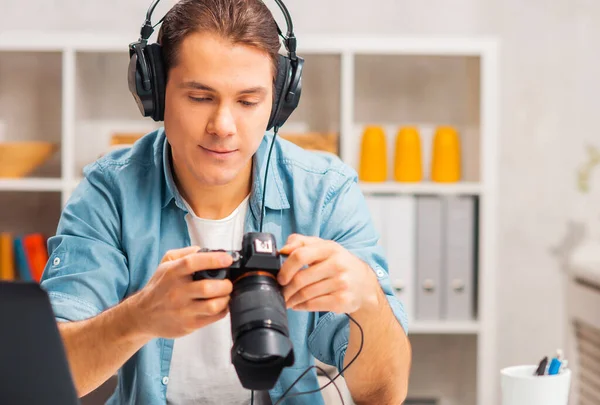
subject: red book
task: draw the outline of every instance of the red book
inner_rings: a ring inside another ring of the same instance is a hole
[[[44,269],[48,260],[48,254],[46,246],[46,241],[43,235],[39,233],[25,235],[23,239],[23,244],[33,280],[40,282]]]

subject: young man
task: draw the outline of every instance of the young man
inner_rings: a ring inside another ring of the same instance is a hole
[[[129,150],[110,153],[85,169],[85,177],[64,209],[56,235],[49,240],[50,259],[41,283],[51,298],[79,395],[88,394],[119,370],[119,384],[110,404],[238,404],[250,402],[250,393],[241,386],[230,360],[231,335],[228,305],[232,284],[227,280],[192,281],[192,272],[229,266],[232,259],[225,253],[198,253],[200,246],[212,249],[240,249],[244,232],[258,231],[262,197],[265,193],[264,231],[274,234],[283,253],[289,255],[278,276],[288,308],[288,321],[295,357],[295,366],[284,369],[273,390],[257,394],[256,404],[276,403],[288,387],[317,359],[341,369],[353,359],[361,344],[360,330],[344,313],[350,314],[361,326],[365,336],[362,352],[343,374],[355,403],[400,404],[406,396],[411,356],[402,304],[393,296],[385,261],[355,174],[337,158],[310,153],[276,137],[268,174],[267,190],[263,190],[267,154],[273,135],[265,132],[272,108],[279,42],[275,22],[267,7],[259,0],[182,0],[167,15],[159,33],[167,74],[164,128],[146,135]],[[304,376],[289,394],[319,389],[315,371]],[[320,393],[295,396],[284,404],[323,404]]]

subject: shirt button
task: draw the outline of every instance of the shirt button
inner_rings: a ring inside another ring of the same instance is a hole
[[[53,261],[53,265],[56,266],[60,264],[60,258],[56,257]]]
[[[376,273],[378,277],[383,277],[385,276],[385,272],[383,270],[379,269],[378,269]]]
[[[164,376],[162,379],[162,381],[163,385],[167,385],[169,381],[169,377],[168,376]]]

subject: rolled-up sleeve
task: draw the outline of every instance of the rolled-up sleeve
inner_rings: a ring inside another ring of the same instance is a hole
[[[86,168],[84,178],[75,190],[64,208],[60,218],[56,234],[48,239],[48,248],[49,258],[40,283],[42,288],[48,293],[56,319],[60,321],[76,321],[90,318],[119,303],[125,295],[129,284],[129,274],[126,256],[120,246],[120,218],[118,202],[118,191],[97,162]]]
[[[402,302],[394,295],[389,276],[388,265],[383,249],[378,243],[380,236],[375,228],[365,199],[359,187],[356,174],[353,170],[345,168],[338,175],[338,181],[330,190],[323,208],[322,216],[325,220],[321,224],[321,238],[335,241],[369,265],[375,273],[381,287],[394,314],[406,333],[408,333],[408,320]],[[344,314],[338,314],[330,312],[318,314],[316,325],[309,338],[309,346],[313,355],[324,363],[336,366],[340,371],[343,367],[344,359],[349,339],[349,318]]]

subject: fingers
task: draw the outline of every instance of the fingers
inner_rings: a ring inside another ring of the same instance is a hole
[[[302,267],[307,266],[325,259],[335,252],[335,244],[325,241],[321,241],[321,243],[315,243],[295,249],[284,262],[282,265],[278,275],[278,280],[281,285],[285,286],[293,279],[295,275]]]
[[[204,279],[206,280],[193,281],[185,286],[186,292],[192,299],[208,299],[227,296],[232,293],[232,284],[230,280],[218,280]]]
[[[229,312],[229,310],[227,306],[225,309],[218,314],[213,316],[205,317],[200,317],[201,324],[208,325],[224,318]]]
[[[286,300],[288,308],[293,308],[297,305],[303,304],[308,301],[313,300],[318,297],[325,296],[334,293],[340,289],[339,280],[335,278],[328,278],[302,288]]]
[[[196,252],[200,249],[198,246],[192,246],[184,248],[170,250],[166,252],[166,253],[161,261],[161,263],[163,263],[176,260]]]
[[[188,276],[199,270],[205,270],[225,268],[231,265],[233,260],[231,256],[224,252],[194,252],[171,262],[172,269],[176,269],[182,276]]]
[[[203,318],[208,317],[218,316],[222,315],[222,312],[228,312],[228,306],[230,299],[229,295],[224,297],[221,297],[204,300],[199,300],[192,302],[189,308],[193,313],[196,318],[201,317]]]
[[[335,266],[330,265],[329,261],[324,261],[301,271],[297,272],[289,283],[283,287],[283,291],[284,297],[286,301],[293,296],[299,291],[308,286],[323,280],[334,276],[336,271]]]
[[[306,236],[298,234],[291,234],[288,238],[285,245],[280,249],[280,253],[286,255],[290,254],[292,252],[296,249],[300,247],[309,245],[323,240],[319,238],[311,236]]]

